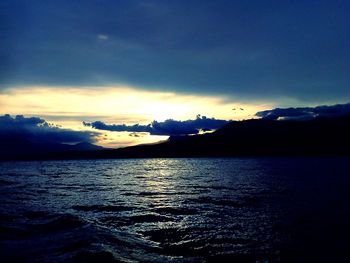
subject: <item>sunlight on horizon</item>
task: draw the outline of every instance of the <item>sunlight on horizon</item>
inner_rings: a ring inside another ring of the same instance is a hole
[[[91,128],[83,126],[82,121],[102,121],[109,124],[150,124],[153,120],[162,121],[169,119],[182,120],[195,119],[198,114],[212,118],[228,120],[238,120],[252,118],[256,112],[272,107],[272,103],[251,104],[234,101],[228,101],[225,97],[215,96],[206,96],[183,94],[177,94],[173,92],[147,91],[126,86],[104,87],[40,87],[24,87],[2,91],[0,95],[0,114],[35,116],[40,117],[51,123],[75,130],[94,130]],[[99,131],[106,135],[98,144],[109,147],[132,145],[142,143],[150,143],[166,139],[168,136],[156,136],[144,135],[136,137],[127,133]]]

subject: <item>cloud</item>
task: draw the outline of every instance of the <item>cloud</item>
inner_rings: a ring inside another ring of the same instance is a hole
[[[168,119],[162,122],[154,121],[147,125],[143,125],[137,124],[133,125],[117,124],[106,124],[100,121],[90,122],[83,122],[84,125],[97,129],[102,130],[115,131],[120,132],[125,131],[135,133],[147,132],[153,135],[181,135],[198,134],[201,130],[204,131],[215,130],[223,126],[230,121],[225,120],[221,120],[213,118],[208,118],[204,116],[197,115],[196,119],[192,120],[179,121],[171,119]]]
[[[99,40],[104,40],[104,41],[109,39],[109,36],[105,34],[98,34],[97,37]]]
[[[143,137],[149,134],[145,132],[133,132],[128,135],[131,137],[137,137],[135,138]]]
[[[167,1],[102,1],[92,0],[86,1],[49,1],[1,0],[0,11],[1,37],[0,46],[0,88],[27,86],[101,86],[121,84],[153,90],[228,96],[245,100],[292,98],[317,102],[330,100],[339,101],[350,98],[348,72],[350,53],[347,45],[350,35],[348,27],[350,1],[322,1],[322,5],[310,1],[257,1],[201,1],[189,0]]]
[[[350,115],[350,103],[345,104],[340,104],[329,106],[306,107],[290,108],[277,108],[270,110],[260,111],[256,113],[256,116],[260,117],[264,119],[279,120],[279,119],[286,120],[306,120],[315,118],[326,117],[338,117]]]
[[[91,123],[87,122],[83,122],[84,125],[87,126],[100,130],[115,131],[120,132],[124,131],[133,132],[150,132],[152,131],[151,124],[147,125],[141,125],[137,124],[133,125],[117,124],[113,124],[111,125],[103,123],[105,122],[100,121],[96,121]]]
[[[13,117],[8,114],[4,114],[6,115],[0,116],[0,142],[21,142],[25,141],[35,143],[68,143],[91,142],[95,142],[99,133],[95,132],[87,131],[76,131],[68,129],[63,129],[48,123],[43,119],[36,117],[25,117],[22,115],[18,115]]]

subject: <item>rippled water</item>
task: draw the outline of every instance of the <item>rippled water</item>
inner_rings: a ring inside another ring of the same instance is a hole
[[[309,262],[314,259],[341,258],[346,250],[349,238],[350,158],[215,158],[209,159],[153,159],[11,162],[0,163],[0,257],[5,262],[165,262]]]

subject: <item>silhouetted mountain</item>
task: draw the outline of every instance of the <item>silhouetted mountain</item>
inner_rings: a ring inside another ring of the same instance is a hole
[[[85,150],[88,151],[92,151],[105,149],[104,147],[96,145],[86,142],[80,142],[82,143],[78,143],[74,145],[72,146],[74,146],[74,150],[85,151]]]
[[[296,120],[283,121],[263,119],[256,119],[231,122],[215,132],[207,134],[188,136],[172,136],[167,141],[156,144],[148,145],[141,145],[110,150],[87,151],[85,146],[76,151],[50,151],[44,155],[41,153],[47,151],[47,147],[38,152],[38,147],[28,158],[42,158],[46,159],[55,158],[59,159],[74,158],[129,158],[152,157],[203,157],[226,156],[260,156],[271,155],[276,156],[293,155],[297,156],[306,155],[350,155],[350,142],[349,138],[350,130],[350,116],[337,118],[321,118],[305,121],[294,121]],[[65,145],[59,147],[74,147]],[[54,148],[50,146],[49,149]]]
[[[33,143],[24,139],[20,139],[15,141],[5,141],[1,140],[0,159],[44,159],[49,158],[55,156],[63,156],[71,152],[80,152],[85,151],[85,152],[101,150],[105,148],[92,144],[86,142],[75,144],[49,143]]]
[[[112,156],[139,157],[194,157],[217,156],[280,155],[339,155],[350,154],[350,142],[349,138],[350,130],[350,117],[344,117],[340,118],[329,118],[317,119],[306,121],[284,121],[255,119],[243,121],[232,122],[213,133],[193,136],[184,136],[170,137],[168,141],[155,145],[148,145],[129,147],[112,151]]]

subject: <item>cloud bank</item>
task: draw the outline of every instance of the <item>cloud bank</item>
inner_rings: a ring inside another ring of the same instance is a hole
[[[95,132],[87,131],[76,131],[68,129],[64,129],[53,125],[48,123],[43,119],[36,117],[25,117],[22,115],[18,115],[13,117],[8,114],[0,116],[0,142],[4,143],[9,142],[17,142],[46,143],[66,143],[95,142],[99,133]]]
[[[213,118],[208,118],[204,116],[197,115],[196,119],[192,120],[179,121],[171,119],[168,119],[163,122],[154,121],[147,125],[143,125],[137,124],[133,125],[117,124],[106,124],[102,121],[88,122],[83,122],[84,125],[100,130],[104,130],[121,132],[123,131],[136,133],[143,132],[147,132],[152,135],[181,135],[198,134],[201,130],[204,131],[216,130],[216,129],[220,128],[230,121],[225,120],[221,120]]]
[[[277,120],[309,120],[314,118],[337,117],[346,116],[350,116],[350,103],[345,104],[340,104],[329,106],[306,107],[290,108],[277,108],[270,110],[260,111],[256,113],[256,116],[260,117],[264,119]]]
[[[233,1],[229,0],[213,1],[184,0],[170,1],[133,1],[117,0],[111,1],[91,0],[87,1],[1,0],[0,5],[1,39],[0,44],[0,88],[29,85],[54,86],[101,86],[122,84],[154,90],[206,94],[219,94],[251,100],[284,97],[289,97],[312,101],[323,101],[350,98],[348,73],[350,54],[348,45],[350,37],[349,20],[350,1],[287,1],[269,0]]]

